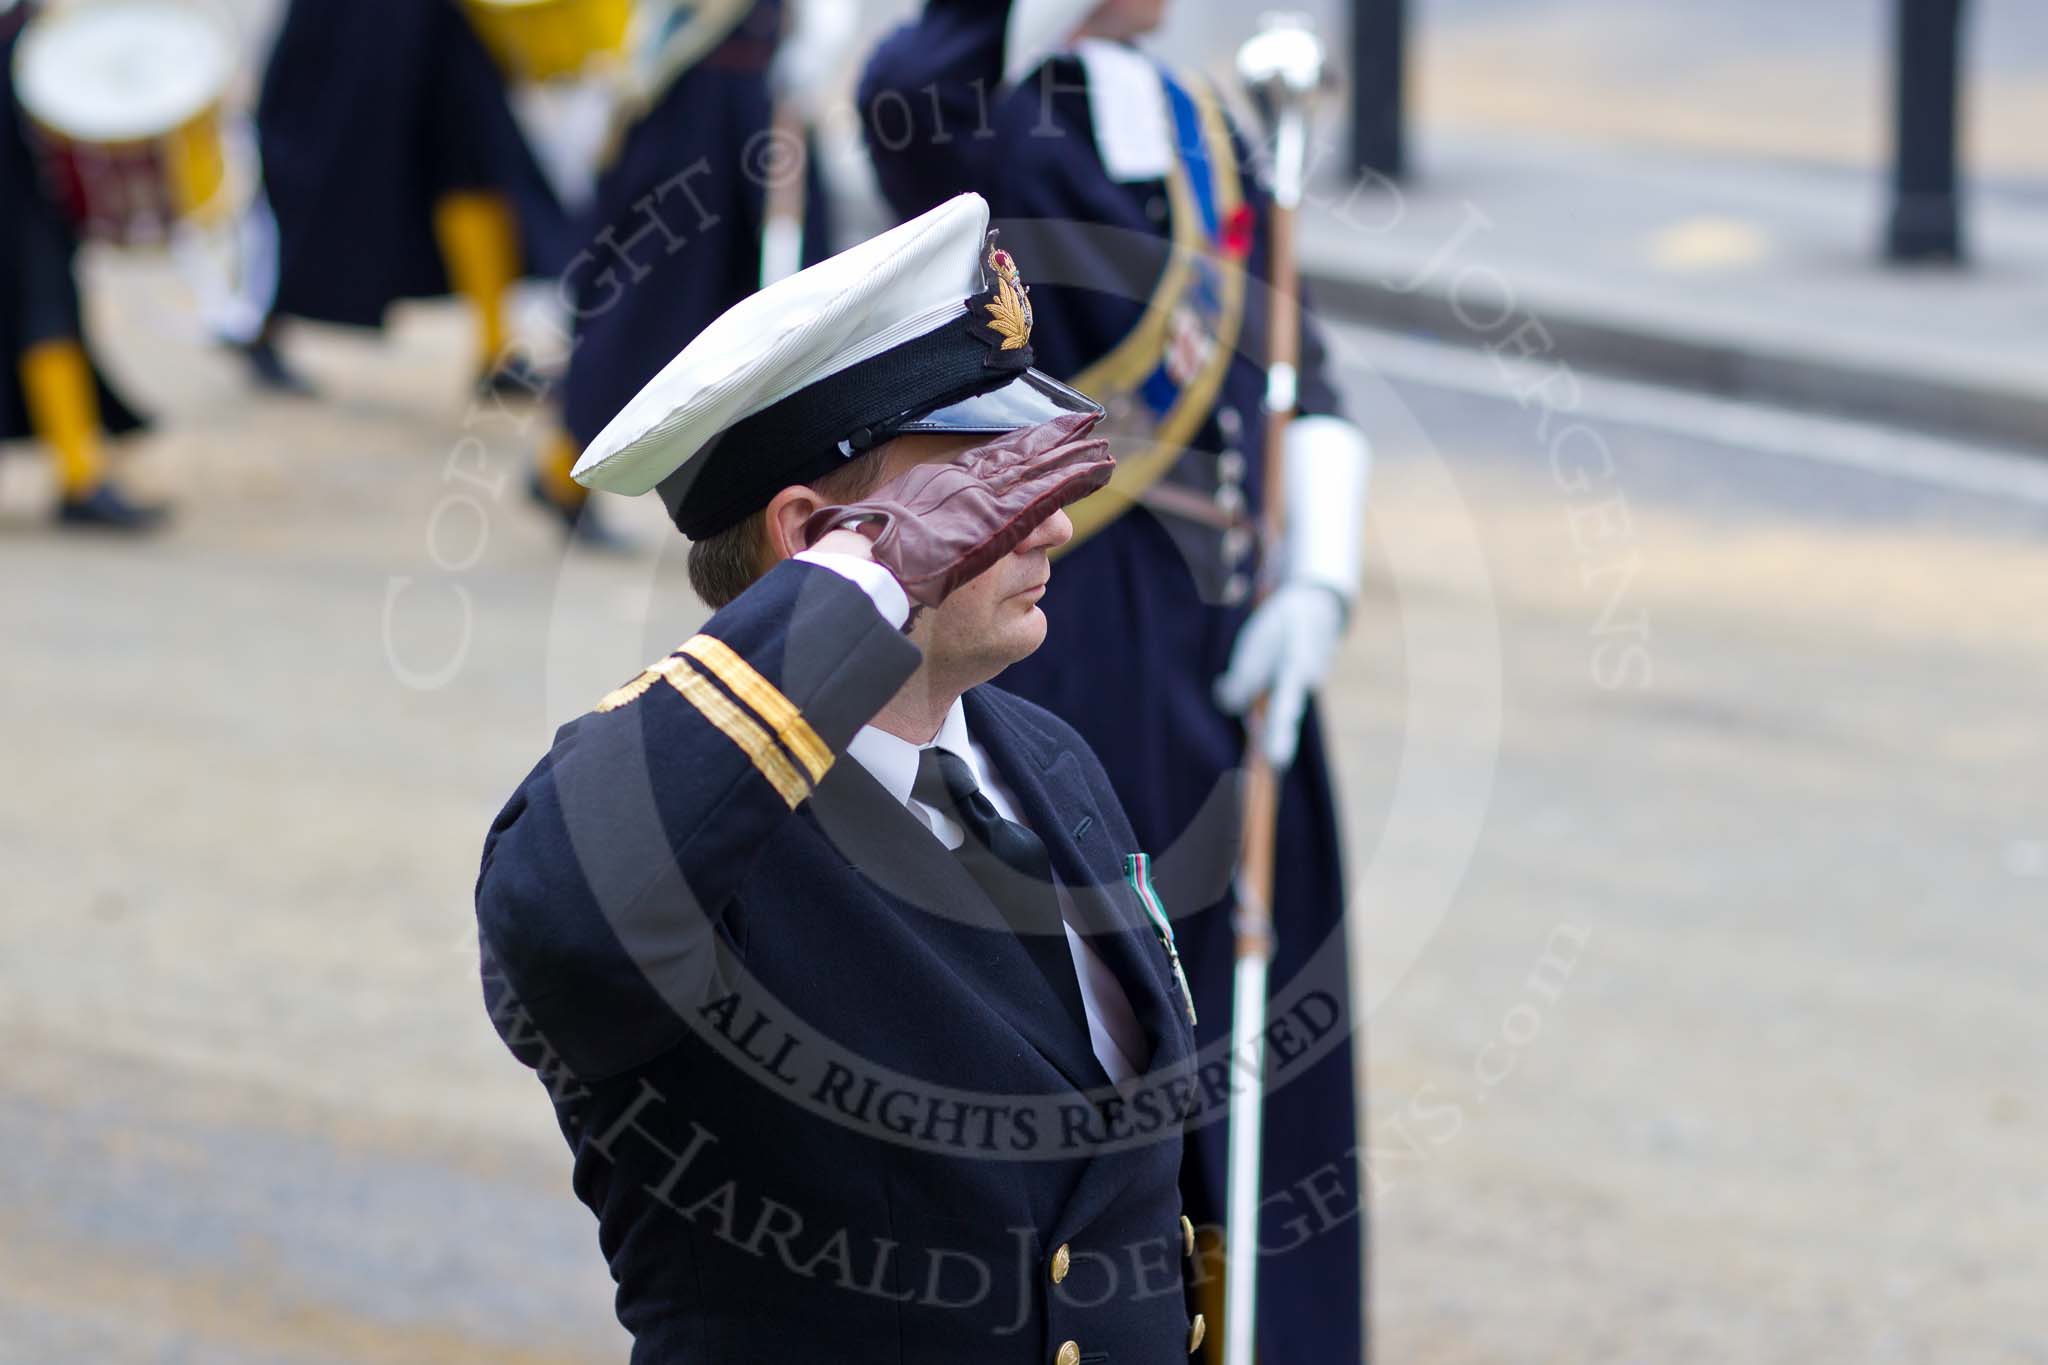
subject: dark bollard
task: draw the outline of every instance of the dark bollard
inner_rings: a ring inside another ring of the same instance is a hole
[[[1379,175],[1398,180],[1405,172],[1404,98],[1406,0],[1352,0],[1352,171],[1357,176]]]
[[[1961,21],[1965,0],[1898,0],[1896,76],[1894,203],[1887,235],[1886,255],[1894,262],[1960,262],[1964,255],[1958,182]]]

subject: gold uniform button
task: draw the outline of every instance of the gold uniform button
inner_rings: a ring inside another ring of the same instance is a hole
[[[1201,1313],[1197,1313],[1192,1320],[1189,1333],[1188,1348],[1188,1354],[1192,1355],[1199,1349],[1206,1336],[1206,1325],[1205,1318]]]
[[[1067,1276],[1071,1263],[1071,1252],[1068,1244],[1062,1244],[1055,1250],[1050,1263],[1050,1277],[1053,1284],[1060,1285]]]
[[[1077,1341],[1068,1340],[1059,1347],[1055,1357],[1055,1365],[1079,1365],[1081,1354]]]
[[[1184,1254],[1190,1256],[1194,1255],[1196,1243],[1196,1230],[1189,1217],[1183,1215],[1180,1220],[1181,1229],[1184,1245]]]

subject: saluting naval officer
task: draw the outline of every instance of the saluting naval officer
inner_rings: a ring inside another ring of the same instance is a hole
[[[1168,903],[1193,912],[1180,926],[1205,1048],[1219,1048],[1232,1033],[1230,865],[1237,842],[1236,780],[1247,741],[1242,714],[1259,693],[1271,697],[1262,743],[1284,777],[1277,834],[1276,921],[1263,1159],[1258,1344],[1265,1365],[1355,1365],[1362,1357],[1363,1231],[1339,823],[1313,693],[1326,672],[1359,585],[1369,449],[1361,430],[1342,417],[1314,328],[1306,331],[1283,488],[1265,477],[1267,200],[1217,94],[1200,78],[1170,70],[1134,42],[1161,22],[1166,0],[929,0],[918,19],[887,38],[871,59],[859,93],[870,151],[890,202],[905,216],[964,188],[987,196],[1006,244],[1034,265],[1040,366],[1104,403],[1118,471],[1112,488],[1072,509],[1076,530],[1047,594],[1048,643],[998,680],[1071,722],[1101,757],[1144,844],[1156,854]],[[1189,1134],[1188,1202],[1205,1225],[1222,1219],[1228,1129],[1212,1122]],[[1256,531],[1267,499],[1285,498],[1286,544],[1261,548]],[[1205,1052],[1204,1081],[1228,1085],[1227,1060]],[[1211,1292],[1220,1286],[1220,1259],[1204,1256],[1198,1273]],[[1253,607],[1261,575],[1273,590]]]
[[[1015,260],[988,241],[986,204],[967,195],[749,298],[714,322],[615,417],[578,463],[579,480],[624,495],[657,490],[690,546],[690,577],[716,610],[699,632],[563,730],[490,830],[477,893],[486,1000],[500,1035],[545,1083],[574,1157],[574,1189],[595,1214],[636,1362],[789,1362],[1163,1365],[1187,1358],[1206,1330],[1183,1298],[1192,1234],[1177,1187],[1182,1129],[1201,1099],[1190,1072],[1190,997],[1146,860],[1097,761],[1072,728],[986,682],[1041,643],[1049,553],[1072,532],[1062,508],[1110,477],[1093,403],[1031,369],[1034,310]]]

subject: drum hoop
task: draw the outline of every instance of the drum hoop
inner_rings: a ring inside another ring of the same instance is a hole
[[[68,143],[107,148],[144,148],[173,136],[202,119],[219,114],[236,74],[233,36],[201,7],[186,0],[74,0],[60,8],[37,13],[25,24],[13,54],[12,76],[17,103],[37,128],[49,136]],[[80,129],[43,101],[31,68],[82,14],[120,9],[147,10],[180,14],[194,20],[194,31],[204,30],[217,45],[216,68],[202,97],[166,111],[156,127],[110,136]]]

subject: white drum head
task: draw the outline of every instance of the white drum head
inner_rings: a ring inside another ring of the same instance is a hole
[[[35,120],[57,133],[87,143],[131,142],[166,135],[216,105],[228,89],[235,69],[232,35],[207,14],[179,0],[78,0],[36,18],[22,35],[14,57],[17,98]]]

